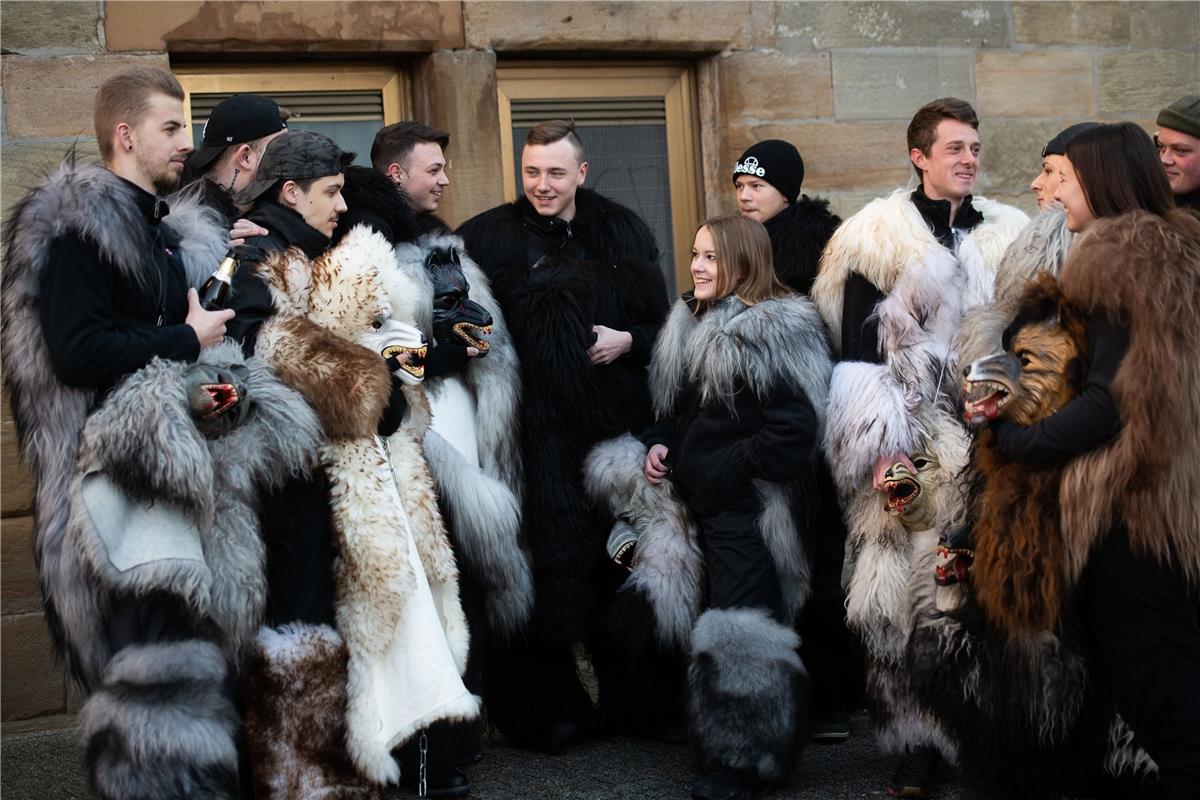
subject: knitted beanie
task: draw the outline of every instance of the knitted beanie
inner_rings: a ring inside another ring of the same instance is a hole
[[[738,160],[733,170],[732,178],[735,182],[739,175],[748,175],[758,177],[774,187],[791,203],[795,202],[799,194],[804,175],[804,165],[800,153],[794,145],[785,141],[773,139],[758,142],[746,150]]]

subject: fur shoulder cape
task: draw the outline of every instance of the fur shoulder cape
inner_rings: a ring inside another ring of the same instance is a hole
[[[62,561],[68,509],[62,499],[75,472],[80,434],[94,399],[94,390],[63,386],[53,372],[42,334],[38,309],[41,279],[54,239],[73,231],[95,244],[103,258],[136,283],[141,279],[150,245],[131,189],[111,172],[97,165],[78,165],[72,152],[39,186],[27,194],[10,212],[5,233],[5,263],[0,286],[0,359],[4,364],[4,384],[10,399],[24,459],[35,475],[34,509],[37,525],[35,552],[50,634],[74,673],[55,598],[68,596],[70,584],[80,579]],[[191,284],[197,286],[209,275],[227,248],[227,235],[214,212],[204,208],[193,194],[171,199],[171,214],[163,221],[181,240],[181,255]]]
[[[1001,350],[1001,333],[1012,320],[1021,294],[1040,271],[1059,276],[1074,237],[1066,227],[1065,211],[1060,207],[1055,206],[1041,212],[1022,230],[1005,251],[996,269],[993,302],[967,311],[955,339],[956,362],[962,367]]]
[[[1072,461],[1065,472],[1060,495],[1063,532],[1067,543],[1069,579],[1073,582],[1080,575],[1092,545],[1118,524],[1127,528],[1132,549],[1178,567],[1193,587],[1200,583],[1200,393],[1200,218],[1184,210],[1173,210],[1163,219],[1142,211],[1097,221],[1076,241],[1060,280],[1066,299],[1091,312],[1101,311],[1128,322],[1130,341],[1115,378],[1112,389],[1122,417],[1122,430],[1112,442]]]
[[[532,213],[523,197],[514,202],[503,204],[480,214],[464,223],[457,232],[492,280],[494,289],[503,301],[507,293],[507,284],[525,277],[529,233],[522,218],[524,213]],[[576,196],[577,214],[574,221],[590,250],[607,266],[615,264],[625,256],[656,262],[659,252],[653,234],[644,221],[628,208],[595,192],[580,188]]]
[[[823,417],[832,367],[824,328],[812,302],[800,295],[788,294],[749,306],[736,297],[724,298],[702,313],[696,315],[685,301],[676,302],[655,346],[650,372],[655,412],[660,415],[672,414],[681,389],[690,382],[700,390],[702,404],[720,400],[732,409],[736,391],[743,386],[762,398],[775,386],[782,384],[805,394],[819,416]]]
[[[885,294],[889,294],[898,278],[909,266],[923,262],[940,246],[910,198],[911,191],[902,189],[872,201],[838,228],[822,256],[821,269],[811,295],[836,340],[840,338],[844,285],[851,274],[859,274]],[[960,239],[958,250],[959,259],[967,273],[967,286],[976,288],[973,293],[985,299],[990,297],[996,267],[1005,249],[1029,219],[1024,213],[1012,207],[977,196],[972,199],[972,206],[983,215],[985,221]]]
[[[803,293],[809,292],[818,272],[821,255],[830,239],[841,223],[840,219],[829,210],[829,201],[802,195],[790,209],[786,220],[781,220],[779,225],[768,227],[771,238],[776,274],[783,283],[795,291]]]

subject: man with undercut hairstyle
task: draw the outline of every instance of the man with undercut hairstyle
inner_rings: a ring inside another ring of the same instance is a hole
[[[572,121],[550,120],[530,129],[521,154],[522,197],[470,219],[458,232],[486,274],[511,332],[520,365],[522,395],[519,427],[524,471],[522,534],[533,560],[534,606],[526,635],[490,644],[484,663],[484,697],[490,719],[513,744],[557,752],[596,723],[594,707],[577,674],[573,645],[583,643],[590,649],[600,682],[601,708],[612,727],[622,728],[622,701],[631,685],[625,676],[614,677],[597,620],[626,573],[606,558],[604,545],[613,521],[588,502],[582,484],[582,460],[594,444],[626,432],[641,432],[652,420],[645,372],[652,346],[667,311],[667,297],[655,240],[647,225],[630,210],[583,187],[589,170],[582,143]]]
[[[445,151],[449,141],[449,134],[415,121],[402,121],[382,128],[376,133],[371,152],[371,161],[375,170],[386,176],[402,192],[409,207],[416,216],[420,232],[449,233],[449,228],[436,214],[441,198],[450,181],[447,171],[448,163]]]
[[[180,529],[167,526],[160,484],[143,483],[147,464],[179,466],[169,458],[172,442],[113,455],[139,435],[129,428],[155,416],[179,397],[157,397],[146,414],[130,413],[128,386],[149,371],[180,373],[222,340],[231,311],[204,311],[194,289],[212,272],[227,246],[225,229],[197,203],[162,199],[177,186],[192,142],[184,118],[182,86],[166,71],[140,66],[110,77],[95,94],[94,123],[103,165],[77,163],[73,153],[14,208],[6,226],[0,338],[5,382],[24,456],[34,472],[35,553],[46,618],[56,650],[73,682],[89,697],[81,712],[92,789],[104,800],[236,796],[238,714],[228,691],[226,661],[203,579],[194,580],[191,592],[178,592],[178,571],[197,570],[195,552],[178,561]],[[153,527],[138,527],[136,510],[106,526],[106,514],[157,506]],[[99,469],[106,456],[120,464],[114,471]],[[196,435],[185,410],[180,428]],[[130,492],[140,493],[135,502],[119,500]],[[242,618],[238,622],[253,629],[258,620]]]
[[[951,438],[962,429],[951,402],[959,388],[951,344],[964,311],[988,303],[1001,254],[1029,219],[1016,209],[972,195],[980,164],[979,120],[969,102],[944,97],[919,108],[907,128],[908,154],[920,186],[876,199],[842,224],[827,245],[811,296],[826,321],[838,362],[831,383],[824,446],[845,504],[855,562],[847,593],[848,623],[864,638],[876,677],[895,674],[890,665],[901,663],[906,618],[905,585],[917,555],[898,518],[885,512],[889,475],[896,464],[917,475],[915,463],[931,464],[932,436],[945,429]],[[900,683],[869,679],[879,743],[902,758],[888,791],[899,796],[919,796],[934,783],[939,752],[949,747],[939,730],[924,723],[907,702]]]

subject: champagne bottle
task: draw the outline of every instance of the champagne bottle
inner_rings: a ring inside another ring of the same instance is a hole
[[[216,270],[205,282],[199,290],[199,300],[204,310],[213,311],[224,309],[230,295],[232,279],[238,267],[238,261],[231,250],[222,260]]]

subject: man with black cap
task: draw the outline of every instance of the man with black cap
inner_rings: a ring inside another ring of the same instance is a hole
[[[861,681],[861,657],[845,625],[845,597],[841,582],[846,531],[830,470],[823,463],[817,473],[818,519],[813,529],[820,535],[812,546],[813,591],[799,623],[805,663],[809,666],[814,687],[812,736],[816,741],[839,742],[850,737],[846,713]],[[741,214],[764,224],[771,239],[776,274],[784,284],[796,291],[807,295],[818,272],[821,253],[841,221],[829,211],[827,200],[813,199],[800,193],[805,167],[798,149],[789,142],[771,139],[759,142],[748,148],[734,164],[732,177]]]
[[[1155,121],[1158,127],[1155,138],[1156,146],[1177,205],[1200,211],[1200,95],[1186,95],[1162,110]]]
[[[796,147],[788,142],[780,140],[763,140],[748,148],[734,165],[732,177],[741,214],[764,224],[771,238],[776,274],[785,285],[800,293],[808,293],[817,274],[820,256],[827,242],[840,223],[840,219],[829,211],[828,201],[810,198],[800,193],[804,172],[804,163]]]
[[[241,94],[226,99],[215,107],[204,127],[201,146],[192,153],[187,162],[185,179],[188,183],[203,177],[204,202],[221,213],[227,225],[232,225],[249,207],[235,203],[234,195],[255,179],[263,155],[270,142],[287,130],[286,120],[290,115],[269,98],[254,94]],[[238,232],[262,235],[242,224]]]

